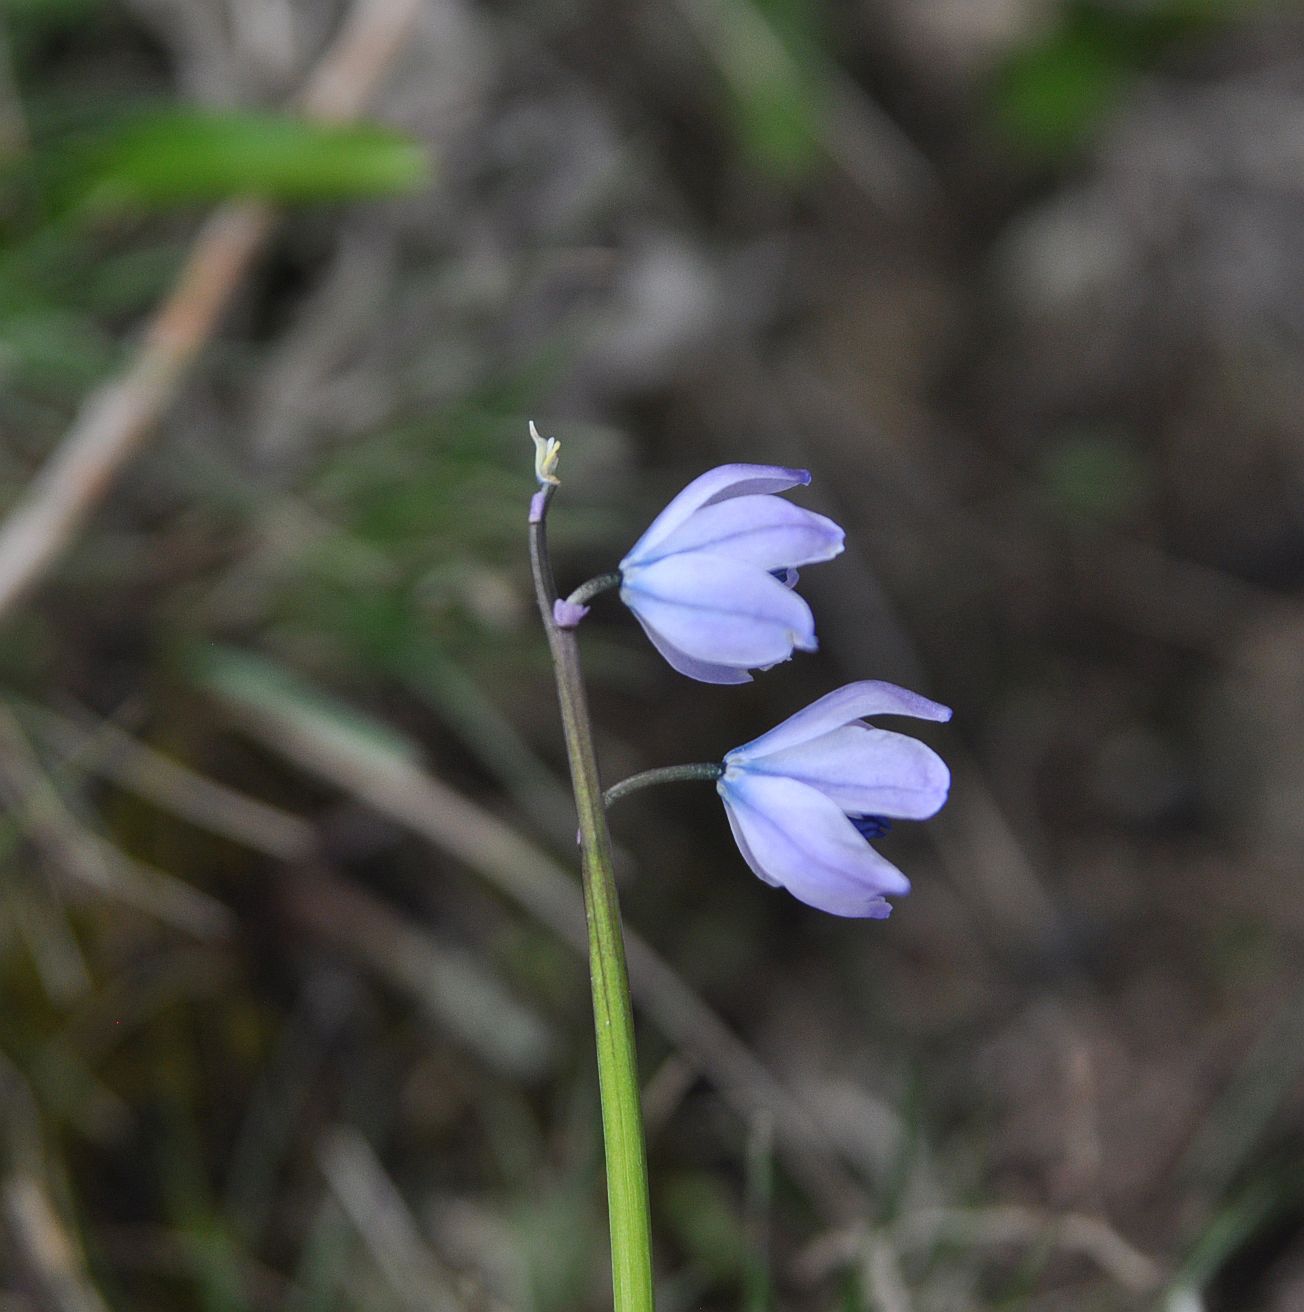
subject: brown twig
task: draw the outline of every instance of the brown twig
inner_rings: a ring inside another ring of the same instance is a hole
[[[231,296],[271,231],[277,211],[264,201],[248,199],[224,203],[205,221],[171,292],[146,326],[139,348],[124,372],[88,397],[58,447],[0,529],[0,618],[10,611],[69,545],[122,468],[143,445],[212,333]],[[306,117],[337,123],[355,116],[376,86],[420,8],[421,0],[358,0],[334,42],[308,80],[298,105]]]

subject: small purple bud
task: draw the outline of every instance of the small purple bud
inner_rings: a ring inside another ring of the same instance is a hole
[[[554,621],[559,628],[566,629],[574,629],[589,612],[589,607],[579,603],[575,603],[559,598],[554,602],[553,611]]]

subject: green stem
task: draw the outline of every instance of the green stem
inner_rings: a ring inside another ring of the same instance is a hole
[[[615,571],[597,576],[587,581],[571,593],[566,600],[571,603],[584,604],[602,593],[619,587],[621,583],[621,575],[619,571]]]
[[[653,1312],[650,1215],[640,1090],[625,954],[608,832],[575,633],[554,623],[553,606],[557,596],[547,545],[545,515],[554,490],[550,485],[533,497],[530,518],[530,553],[536,594],[554,664],[563,728],[578,814],[591,976],[608,1195],[614,1312]]]
[[[696,781],[714,781],[719,779],[724,771],[723,765],[716,763],[696,763],[651,769],[641,772],[621,781],[605,791],[603,799],[604,806],[608,808],[623,797],[640,789],[665,783]]]

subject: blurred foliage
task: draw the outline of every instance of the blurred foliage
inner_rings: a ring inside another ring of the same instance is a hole
[[[0,383],[37,430],[47,418],[60,418],[64,405],[51,414],[51,402],[87,388],[115,364],[117,348],[104,323],[137,311],[162,292],[180,257],[176,242],[147,228],[123,242],[112,225],[126,220],[138,225],[152,212],[245,196],[297,204],[408,192],[430,184],[429,151],[399,133],[379,127],[321,125],[270,113],[199,111],[178,107],[135,112],[92,131],[84,129],[34,144],[0,172]]]
[[[1126,435],[1084,427],[1078,430],[1054,435],[1040,463],[1040,477],[1047,494],[1058,507],[1072,515],[1113,523],[1125,521],[1140,509],[1152,487],[1151,473],[1137,448],[1137,443]]]
[[[1213,35],[1256,0],[1152,0],[1139,4],[1112,3],[1107,0],[1068,0],[1042,34],[1008,58],[992,89],[996,118],[1010,138],[1031,152],[1054,158],[1082,144],[1100,120],[1113,110],[1140,75],[1182,43]]]
[[[427,151],[401,133],[371,125],[326,125],[278,114],[243,111],[203,111],[167,107],[136,113],[89,138],[82,137],[49,151],[53,158],[39,158],[35,167],[48,170],[53,181],[47,184],[56,212],[66,207],[78,218],[103,222],[113,216],[248,196],[294,204],[403,193],[429,184],[430,170]]]
[[[733,18],[720,38],[728,50],[720,56],[728,78],[730,114],[742,149],[754,166],[774,179],[791,184],[810,174],[818,162],[829,69],[824,11],[810,0],[724,0],[725,8],[733,7]],[[738,58],[737,51],[749,51],[745,59]]]

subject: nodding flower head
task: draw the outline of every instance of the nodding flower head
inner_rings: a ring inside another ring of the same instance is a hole
[[[733,464],[712,469],[692,482],[665,507],[620,563],[620,596],[660,652],[677,671],[705,683],[728,684],[750,682],[752,669],[767,668],[789,658],[794,650],[814,651],[817,646],[811,609],[793,590],[797,566],[830,559],[842,552],[844,533],[833,521],[773,495],[811,480],[808,471],[763,465]]]
[[[950,770],[931,749],[913,738],[865,724],[862,717],[887,713],[944,722],[952,716],[949,709],[899,687],[877,680],[849,684],[810,705],[761,737],[727,753],[717,787],[739,850],[755,874],[768,884],[785,888],[802,902],[835,915],[881,919],[891,914],[887,897],[909,892],[907,877],[868,844],[887,830],[889,818],[925,819],[937,813],[948,797]]]

